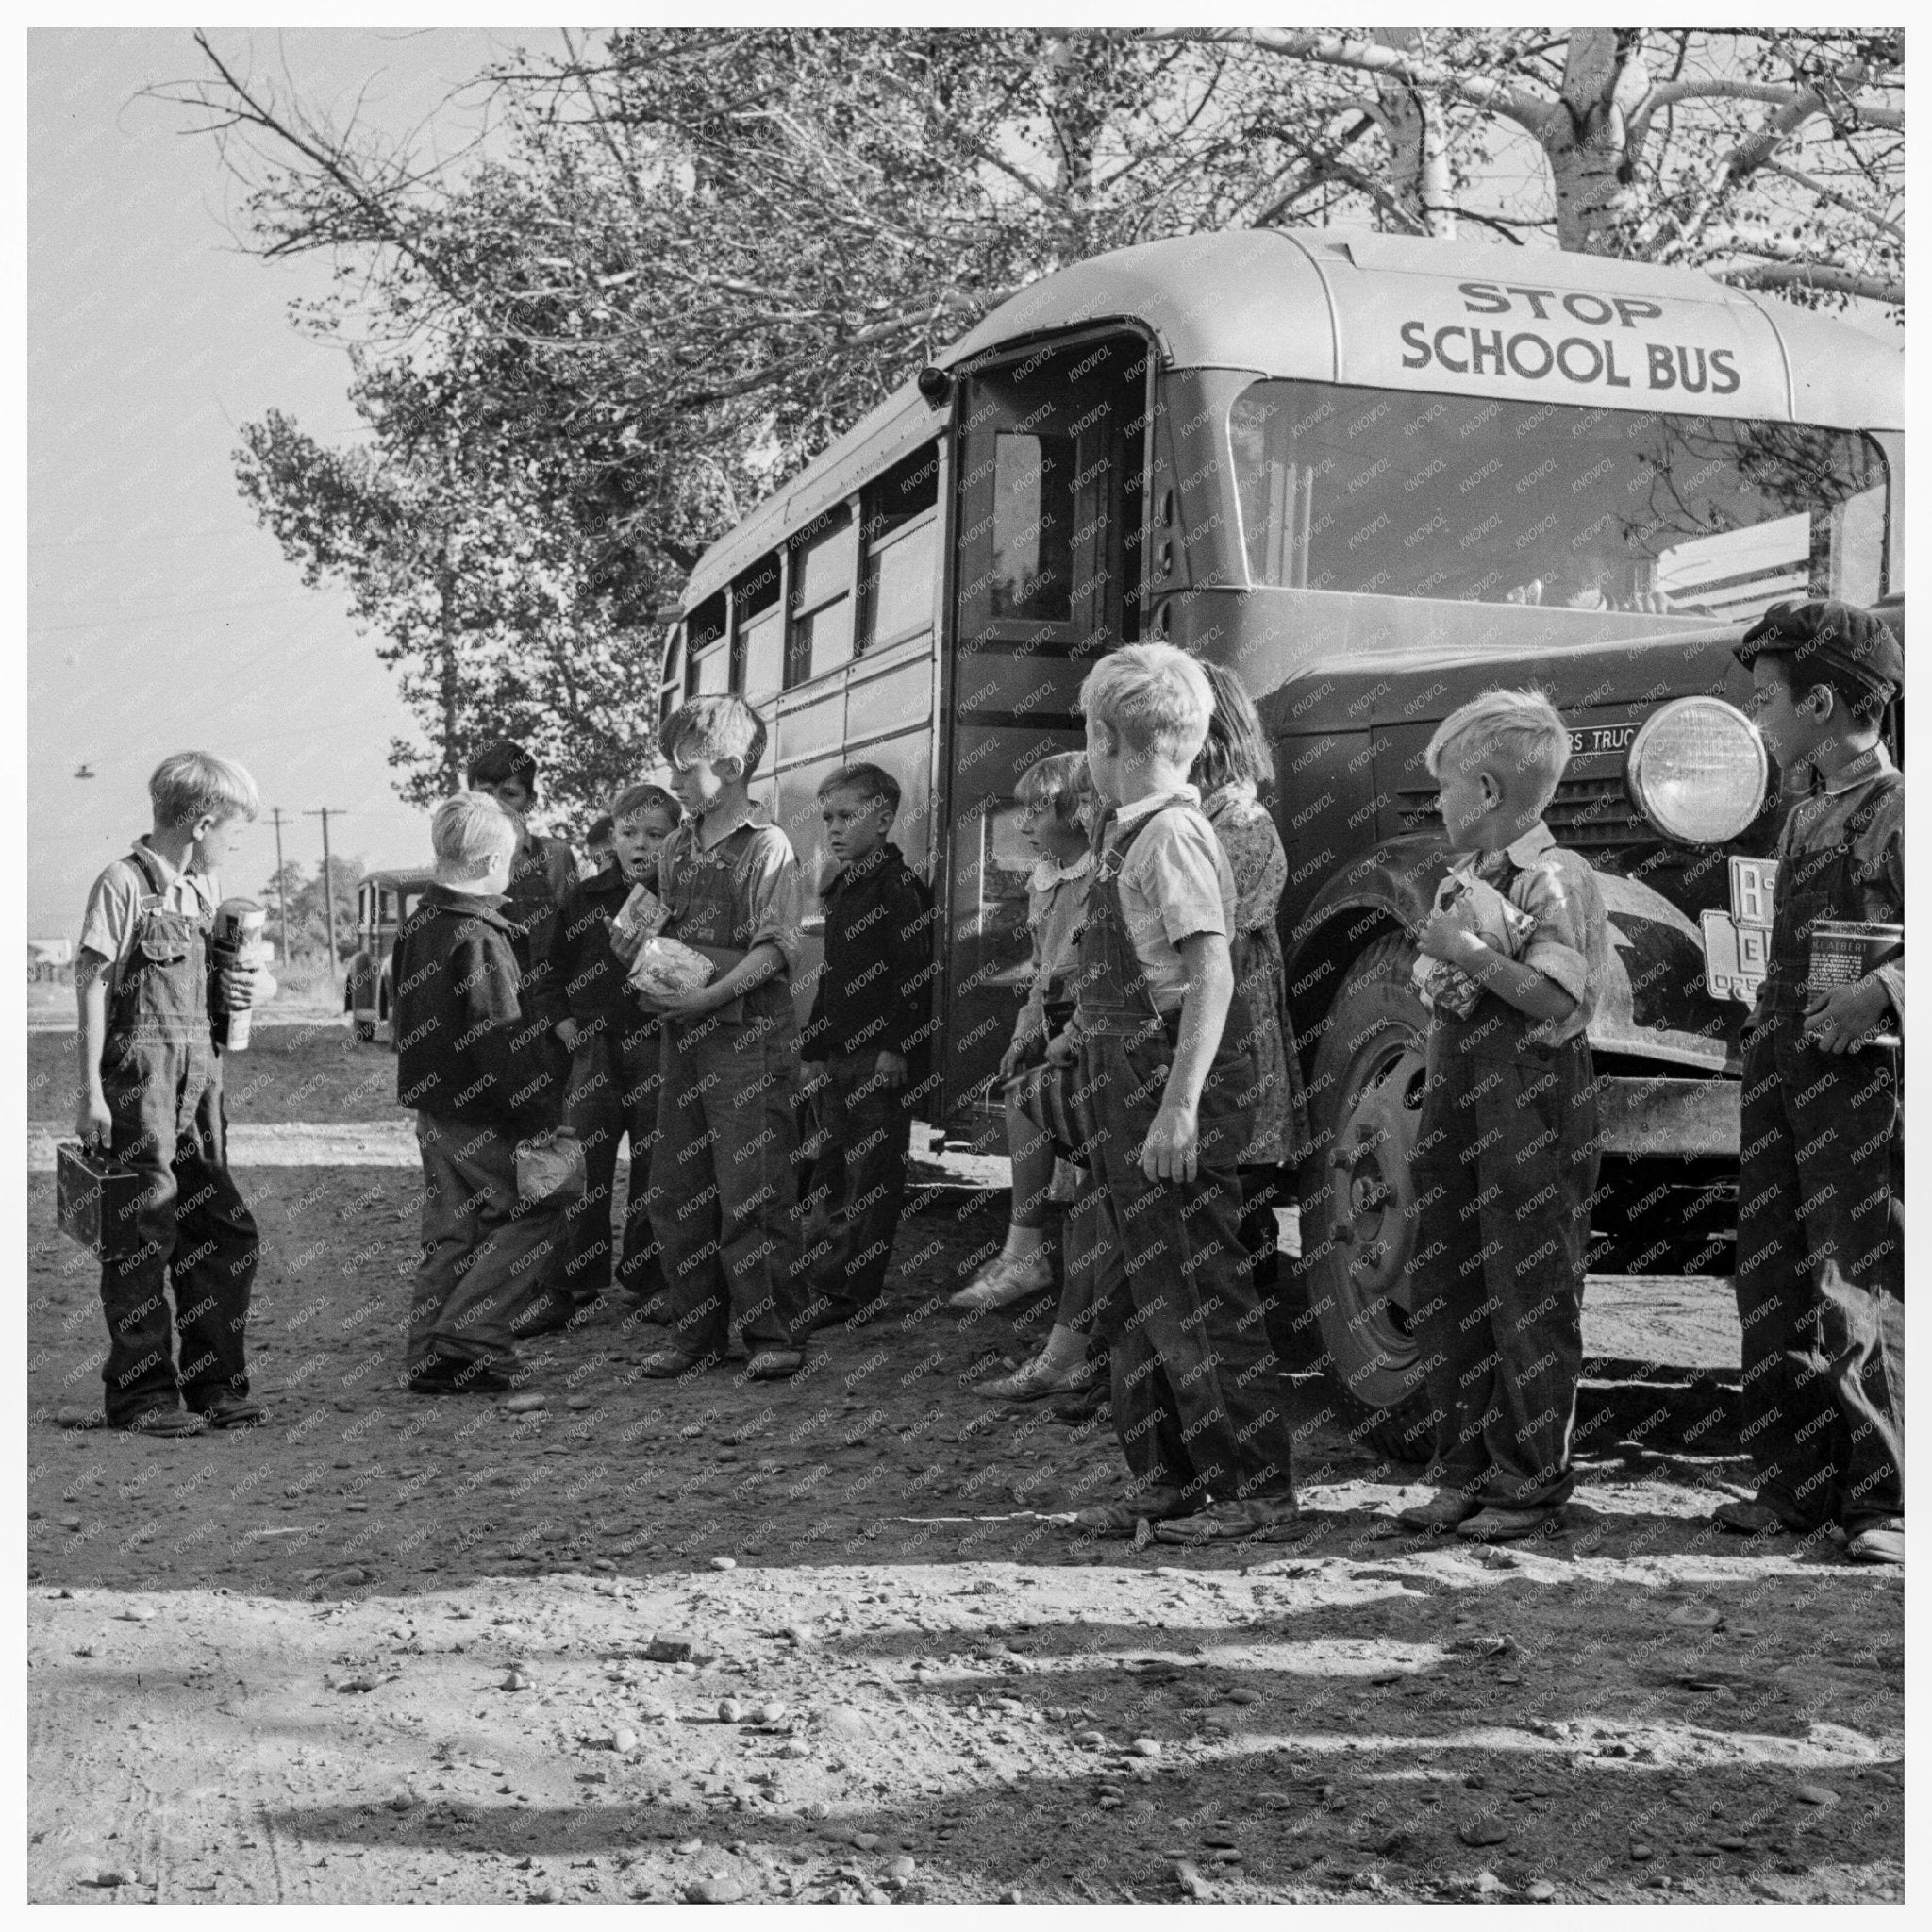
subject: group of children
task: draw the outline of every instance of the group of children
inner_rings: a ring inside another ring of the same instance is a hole
[[[891,840],[899,789],[877,766],[842,767],[819,788],[828,843],[824,964],[802,1035],[793,1002],[803,894],[795,853],[750,799],[767,731],[740,698],[699,697],[672,713],[660,735],[670,789],[635,785],[611,803],[608,863],[579,880],[566,848],[526,830],[538,774],[519,747],[489,746],[431,822],[437,877],[398,934],[392,966],[399,1101],[416,1111],[425,1186],[406,1376],[425,1395],[509,1388],[523,1337],[569,1323],[615,1286],[656,1328],[643,1374],[685,1378],[720,1366],[738,1325],[751,1381],[796,1374],[813,1328],[877,1308],[903,1199],[912,1111],[929,1079],[933,903]],[[1273,1321],[1276,1206],[1309,1138],[1274,918],[1286,861],[1258,789],[1271,775],[1261,726],[1237,678],[1166,644],[1132,644],[1099,660],[1081,687],[1086,749],[1035,765],[1020,787],[1033,845],[1033,979],[1003,1064],[1015,1188],[1006,1245],[954,1303],[993,1308],[1050,1288],[1049,1203],[1064,1204],[1059,1307],[1041,1357],[984,1392],[1017,1399],[1105,1387],[1132,1481],[1124,1497],[1074,1512],[1078,1528],[1190,1544],[1300,1533]],[[1415,936],[1418,990],[1432,1013],[1417,1163],[1413,1310],[1436,1425],[1432,1496],[1402,1518],[1415,1529],[1501,1541],[1549,1527],[1569,1495],[1584,1271],[1598,1153],[1588,1031],[1611,963],[1595,874],[1542,823],[1570,755],[1569,730],[1540,692],[1491,691],[1445,718],[1427,748],[1452,861]],[[1771,971],[1747,1053],[1740,1272],[1748,1440],[1762,1476],[1757,1500],[1720,1510],[1724,1526],[1759,1533],[1839,1524],[1855,1558],[1902,1561],[1902,1216],[1897,1052],[1870,1039],[1904,997],[1897,965],[1819,997],[1807,991],[1801,945],[1816,920],[1902,918],[1902,781],[1877,740],[1877,713],[1903,678],[1896,640],[1868,613],[1816,603],[1774,608],[1741,644],[1773,752],[1823,785],[1785,828]],[[103,1266],[108,1423],[161,1434],[255,1423],[242,1347],[257,1236],[228,1174],[209,1000],[244,1008],[262,990],[250,969],[208,962],[212,869],[256,793],[236,766],[188,754],[155,774],[155,831],[97,881],[81,941],[81,1129],[150,1176],[139,1255]],[[664,933],[710,955],[715,977],[646,1005],[627,982],[646,933],[619,916],[640,884],[661,901]],[[529,1186],[522,1162],[560,1132],[583,1149],[582,1192]],[[627,1217],[614,1255],[609,1208],[620,1139],[632,1148]],[[799,1198],[799,1095],[817,1120],[809,1191]],[[172,1360],[162,1287],[172,1272],[182,1348]]]

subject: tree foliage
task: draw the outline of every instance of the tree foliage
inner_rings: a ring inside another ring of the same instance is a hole
[[[634,28],[496,66],[475,82],[492,115],[486,139],[436,166],[358,127],[336,128],[198,37],[208,73],[178,87],[247,186],[243,239],[270,258],[324,252],[336,262],[335,292],[300,320],[348,343],[366,444],[335,451],[276,413],[244,429],[241,486],[310,580],[344,583],[431,744],[394,749],[406,796],[444,791],[466,749],[500,732],[532,743],[552,801],[585,808],[649,757],[658,638],[644,626],[711,540],[990,308],[1042,274],[1102,250],[1203,228],[1359,221],[1397,232],[1482,234],[1692,263],[1815,301],[1896,294],[1902,269],[1902,48],[1895,35],[1623,29],[1197,30]]]
[[[319,860],[307,875],[298,861],[286,861],[263,886],[263,899],[270,911],[266,937],[280,943],[279,916],[285,902],[291,957],[327,958],[328,924],[324,864]],[[357,887],[367,868],[363,858],[332,856],[328,869],[335,905],[335,930],[339,958],[345,960],[354,954],[357,942]]]

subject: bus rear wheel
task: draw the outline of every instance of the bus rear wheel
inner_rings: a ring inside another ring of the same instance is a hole
[[[1312,1067],[1311,1106],[1316,1149],[1300,1173],[1304,1285],[1352,1436],[1404,1462],[1425,1462],[1431,1455],[1433,1429],[1421,1375],[1421,1350],[1409,1327],[1409,1265],[1415,1245],[1414,1190],[1410,1169],[1424,1088],[1426,1014],[1409,980],[1416,952],[1405,938],[1389,934],[1370,945],[1348,971],[1330,1008]]]

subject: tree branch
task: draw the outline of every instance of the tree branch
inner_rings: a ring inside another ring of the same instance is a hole
[[[1441,62],[1341,34],[1268,28],[1166,28],[1150,30],[1151,39],[1247,43],[1277,55],[1367,73],[1473,105],[1514,122],[1538,138],[1556,106],[1509,84],[1460,72]]]
[[[1714,267],[1707,270],[1714,278],[1738,287],[1781,288],[1798,286],[1867,298],[1892,306],[1903,306],[1906,291],[1902,279],[1869,275],[1817,262],[1764,262],[1728,267]]]

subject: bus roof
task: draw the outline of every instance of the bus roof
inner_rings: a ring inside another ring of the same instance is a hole
[[[358,882],[358,887],[369,885],[391,889],[407,889],[425,886],[435,881],[436,874],[433,867],[375,870],[364,874]]]
[[[1903,428],[1903,348],[1842,322],[1714,280],[1700,272],[1584,255],[1382,236],[1364,231],[1265,229],[1200,233],[1114,251],[1048,275],[1001,304],[936,360],[950,370],[1043,335],[1115,322],[1146,327],[1168,367],[1253,369],[1257,375],[1357,386],[1890,430]],[[928,403],[908,381],[699,558],[682,597],[688,610],[858,485],[943,431],[949,405]]]

